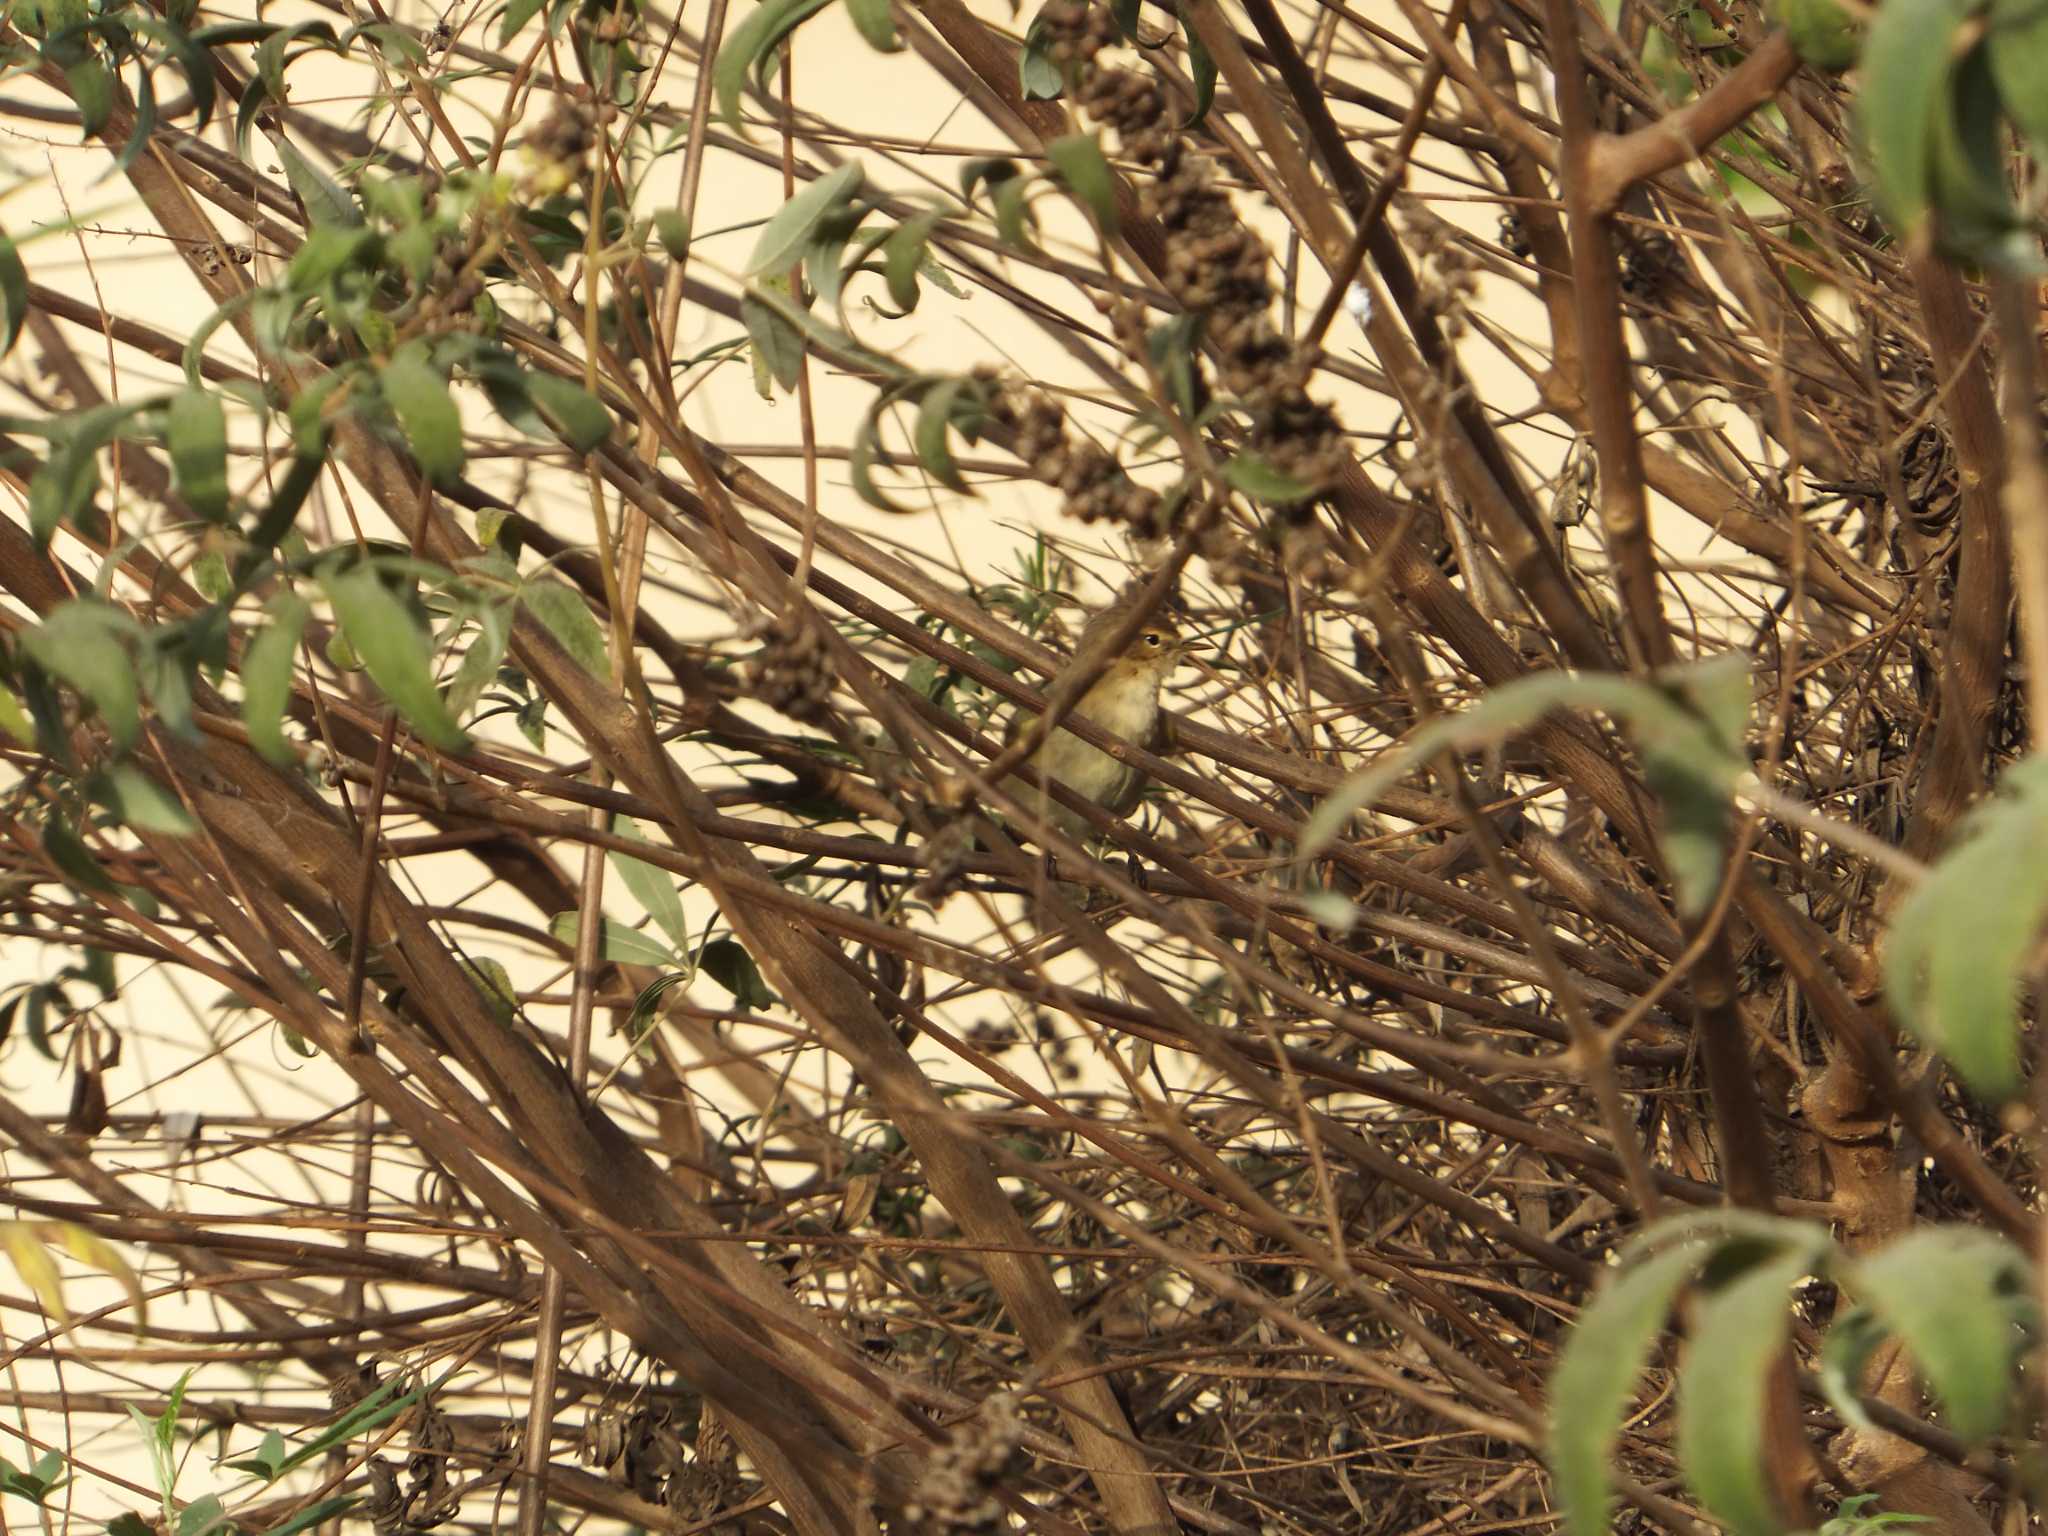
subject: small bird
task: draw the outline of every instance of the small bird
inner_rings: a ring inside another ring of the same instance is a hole
[[[1106,731],[1151,751],[1163,738],[1162,687],[1189,651],[1206,643],[1182,639],[1170,623],[1155,620],[1141,627],[1070,711]],[[1062,728],[1054,731],[1004,785],[1020,804],[1070,838],[1086,841],[1094,830],[1078,815],[1046,794],[1044,783],[1049,779],[1121,818],[1136,807],[1146,782],[1144,774]],[[1076,654],[1054,678],[1049,693],[1078,668],[1092,664],[1118,628],[1124,612],[1113,607],[1094,614],[1084,628]],[[1005,730],[1005,745],[1016,742],[1036,719],[1030,711],[1015,710]]]

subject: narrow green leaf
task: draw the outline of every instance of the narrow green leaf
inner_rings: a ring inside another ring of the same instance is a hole
[[[1948,83],[1952,40],[1971,10],[1968,0],[1887,0],[1878,10],[1862,55],[1862,81],[1856,103],[1856,124],[1872,170],[1878,207],[1902,238],[1912,238],[1925,222],[1933,203],[1933,125]]]
[[[676,960],[676,952],[654,939],[609,918],[602,918],[599,944],[601,957],[610,962],[664,968],[673,966]],[[583,915],[580,911],[565,911],[552,917],[548,926],[552,935],[573,950],[576,944]]]
[[[1247,450],[1237,453],[1224,467],[1223,476],[1232,487],[1257,500],[1279,505],[1298,502],[1313,494],[1315,488],[1281,472],[1260,455]]]
[[[848,13],[857,30],[870,47],[881,53],[902,52],[903,44],[895,23],[889,0],[846,0]]]
[[[1713,1251],[1709,1244],[1693,1239],[1610,1275],[1583,1312],[1566,1343],[1551,1382],[1549,1458],[1567,1536],[1603,1536],[1609,1527],[1609,1467],[1622,1418],[1654,1342],[1662,1332],[1676,1296]]]
[[[299,1532],[313,1528],[355,1507],[360,1501],[359,1495],[338,1495],[317,1502],[299,1511],[277,1526],[264,1533],[264,1536],[296,1536]]]
[[[1113,235],[1119,226],[1114,179],[1101,149],[1099,133],[1074,133],[1046,144],[1047,158],[1071,192],[1091,215],[1100,231],[1106,236]]]
[[[360,227],[364,220],[355,198],[317,166],[287,138],[279,134],[272,142],[289,183],[305,207],[313,226]]]
[[[1982,1229],[1945,1225],[1914,1230],[1854,1266],[1843,1283],[1906,1345],[1943,1409],[1944,1421],[1967,1442],[1979,1445],[2002,1430],[2011,1417],[2018,1365],[2028,1342],[2021,1323],[2028,1314],[2028,1262],[2007,1239]]]
[[[227,470],[227,432],[225,414],[220,398],[205,390],[187,388],[173,396],[166,411],[166,440],[179,493],[195,514],[209,522],[220,523],[226,520],[229,501]]]
[[[505,9],[499,32],[498,46],[502,48],[509,44],[542,8],[544,0],[510,0]]]
[[[2048,9],[2032,0],[1994,0],[1990,8],[1990,26],[1984,43],[1990,71],[2005,109],[2037,158],[2048,150]]]
[[[886,240],[883,247],[885,281],[892,300],[900,310],[907,312],[915,308],[920,297],[917,273],[926,253],[927,242],[944,215],[938,212],[926,212],[904,221]]]
[[[925,392],[913,433],[913,442],[920,464],[942,484],[958,493],[973,494],[972,489],[962,476],[953,457],[948,440],[956,407],[960,404],[962,391],[971,385],[966,378],[944,379]]]
[[[1838,1317],[1823,1340],[1817,1375],[1824,1395],[1848,1426],[1868,1431],[1875,1426],[1861,1402],[1864,1370],[1872,1354],[1886,1339],[1886,1330],[1869,1308],[1857,1307]]]
[[[87,845],[64,817],[53,812],[43,827],[43,847],[61,872],[81,889],[109,894],[114,892],[115,886]]]
[[[19,334],[29,307],[27,274],[17,248],[12,239],[0,233],[0,357],[4,357],[12,348]]]
[[[177,836],[191,836],[197,829],[180,801],[148,774],[132,763],[120,762],[106,768],[101,780],[103,797],[122,822],[134,828]]]
[[[750,291],[742,295],[740,303],[741,317],[748,333],[751,349],[763,383],[760,391],[764,398],[772,398],[772,391],[764,386],[767,380],[787,391],[794,391],[800,381],[805,342],[801,334],[783,318],[779,311],[761,302]]]
[[[1693,1319],[1692,1340],[1680,1386],[1677,1449],[1689,1486],[1735,1536],[1778,1536],[1784,1529],[1767,1478],[1765,1395],[1769,1370],[1784,1348],[1790,1325],[1791,1289],[1813,1268],[1813,1253],[1797,1249],[1754,1265],[1698,1303]]]
[[[98,453],[117,435],[121,427],[143,407],[142,403],[96,406],[63,418],[61,427],[54,437],[44,465],[32,478],[27,498],[31,530],[39,543],[46,543],[63,520],[75,521],[90,507],[100,484]]]
[[[343,271],[353,266],[370,265],[382,242],[373,230],[336,224],[324,224],[311,228],[285,269],[285,285],[295,293],[308,294],[320,289]]]
[[[764,67],[771,52],[800,23],[829,4],[831,0],[766,0],[727,36],[719,50],[713,69],[713,82],[721,117],[730,127],[739,127],[738,101],[749,75]]]
[[[485,691],[495,680],[509,643],[511,628],[510,604],[486,606],[478,615],[478,630],[448,686],[445,696],[450,714],[459,721],[466,719]]]
[[[427,361],[423,349],[410,344],[387,362],[379,373],[380,386],[398,419],[422,472],[437,483],[447,483],[461,471],[465,456],[460,417],[443,376]]]
[[[621,880],[646,913],[679,948],[688,942],[689,930],[675,878],[668,872],[644,861],[613,850],[609,856]],[[632,818],[615,817],[612,831],[621,836],[642,842],[650,841]]]
[[[1530,726],[1555,709],[1569,707],[1599,708],[1629,725],[1645,758],[1657,762],[1662,773],[1711,786],[1725,799],[1749,764],[1729,740],[1734,693],[1725,674],[1744,668],[1743,658],[1731,656],[1672,672],[1656,683],[1603,674],[1543,673],[1520,679],[1488,693],[1474,709],[1434,721],[1399,747],[1381,755],[1372,767],[1348,778],[1315,811],[1301,836],[1299,857],[1310,858],[1338,835],[1346,821],[1417,765],[1440,754],[1494,744]],[[1717,721],[1706,718],[1705,709],[1720,712]]]
[[[389,591],[371,568],[362,565],[324,578],[323,584],[343,633],[380,689],[424,740],[442,751],[459,752],[468,746],[467,736],[449,713],[434,682],[429,655],[429,637],[402,602]]]
[[[534,614],[576,662],[600,681],[608,681],[611,676],[606,633],[579,593],[557,580],[545,579],[527,583],[520,589],[519,602]]]
[[[24,651],[47,673],[66,682],[97,709],[115,745],[124,749],[133,744],[140,732],[140,690],[127,639],[133,635],[135,624],[120,612],[94,600],[76,600],[53,610],[42,624],[21,635]]]
[[[852,200],[863,184],[864,170],[858,159],[849,161],[813,180],[786,203],[763,227],[743,273],[750,278],[784,270],[794,264],[821,223]]]
[[[34,747],[36,739],[34,726],[19,696],[10,688],[0,684],[0,733],[19,746]]]
[[[613,424],[610,412],[596,396],[580,386],[547,372],[535,370],[526,376],[526,386],[529,397],[551,430],[578,453],[589,453],[602,445],[610,436]]]
[[[245,647],[242,670],[243,692],[242,714],[253,747],[267,760],[281,768],[295,759],[281,725],[290,700],[297,652],[310,611],[306,602],[289,593],[280,593],[268,606],[269,622]]]
[[[115,76],[96,56],[86,55],[64,69],[66,88],[79,109],[84,135],[88,138],[98,135],[110,119],[115,99]]]

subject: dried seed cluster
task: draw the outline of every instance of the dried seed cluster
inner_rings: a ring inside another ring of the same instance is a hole
[[[755,615],[743,624],[743,637],[760,641],[760,649],[741,668],[742,685],[746,693],[795,720],[810,720],[822,713],[834,685],[834,676],[820,636],[809,626],[783,615],[765,618]]]
[[[1015,1394],[1002,1392],[985,1399],[976,1415],[954,1426],[951,1440],[930,1453],[917,1486],[902,1512],[909,1527],[926,1532],[996,1530],[1003,1524],[1004,1507],[996,1492],[1016,1465],[1025,1422]]]
[[[1252,419],[1246,447],[1287,478],[1318,490],[1334,478],[1342,463],[1343,439],[1336,416],[1305,392],[1308,364],[1275,328],[1268,313],[1273,299],[1266,246],[1238,218],[1227,194],[1215,187],[1207,162],[1192,152],[1156,81],[1145,75],[1101,66],[1096,55],[1116,41],[1116,25],[1106,9],[1079,0],[1058,0],[1041,13],[1052,53],[1073,85],[1074,99],[1085,112],[1117,131],[1125,157],[1155,173],[1142,192],[1142,205],[1168,237],[1162,282],[1189,314],[1200,316],[1201,334],[1213,348],[1219,383]],[[1251,553],[1209,497],[1166,496],[1133,480],[1110,451],[1069,434],[1064,406],[1040,394],[1005,387],[991,375],[983,375],[992,421],[1011,432],[1016,451],[1037,478],[1061,488],[1068,514],[1086,521],[1118,521],[1143,540],[1193,533],[1197,549],[1227,584]],[[1098,300],[1125,352],[1141,362],[1149,360],[1148,316],[1140,305]],[[1284,559],[1313,560],[1315,540],[1308,532],[1308,500],[1272,527]],[[1203,397],[1200,356],[1189,356],[1197,397]]]
[[[992,370],[978,369],[976,375],[984,384],[992,420],[1010,432],[1016,454],[1030,467],[1035,478],[1057,486],[1065,496],[1065,512],[1086,522],[1108,520],[1123,523],[1139,538],[1154,539],[1170,533],[1164,498],[1156,491],[1131,479],[1112,453],[1097,444],[1068,435],[1064,406],[1045,395],[1005,388]]]
[[[1077,0],[1057,0],[1042,13],[1053,53],[1074,85],[1074,98],[1083,110],[1116,131],[1125,157],[1155,173],[1142,192],[1142,206],[1167,235],[1164,286],[1187,309],[1204,315],[1204,333],[1215,351],[1220,382],[1253,417],[1249,446],[1286,476],[1317,488],[1335,478],[1342,452],[1341,428],[1329,408],[1310,399],[1304,387],[1305,362],[1271,322],[1270,258],[1262,240],[1239,219],[1227,193],[1216,187],[1208,162],[1192,151],[1155,78],[1101,65],[1097,55],[1117,41],[1116,24],[1107,9]]]

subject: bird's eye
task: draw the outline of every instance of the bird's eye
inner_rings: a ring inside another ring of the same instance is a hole
[[[1159,635],[1155,632],[1146,634],[1145,639],[1147,645],[1155,648],[1161,643]]]

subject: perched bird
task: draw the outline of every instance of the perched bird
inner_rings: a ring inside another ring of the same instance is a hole
[[[1046,794],[1044,784],[1049,779],[1121,818],[1136,807],[1146,781],[1142,773],[1063,728],[1054,730],[1004,786],[1022,805],[1070,838],[1086,841],[1094,831],[1081,817]],[[1108,732],[1149,750],[1162,743],[1161,689],[1188,652],[1204,643],[1182,639],[1170,623],[1157,619],[1142,626],[1070,711]],[[1056,692],[1062,680],[1096,661],[1119,627],[1125,612],[1113,607],[1094,614],[1085,627],[1075,655],[1054,678],[1047,692]],[[1021,708],[1013,714],[1005,730],[1005,744],[1016,743],[1037,717]]]

